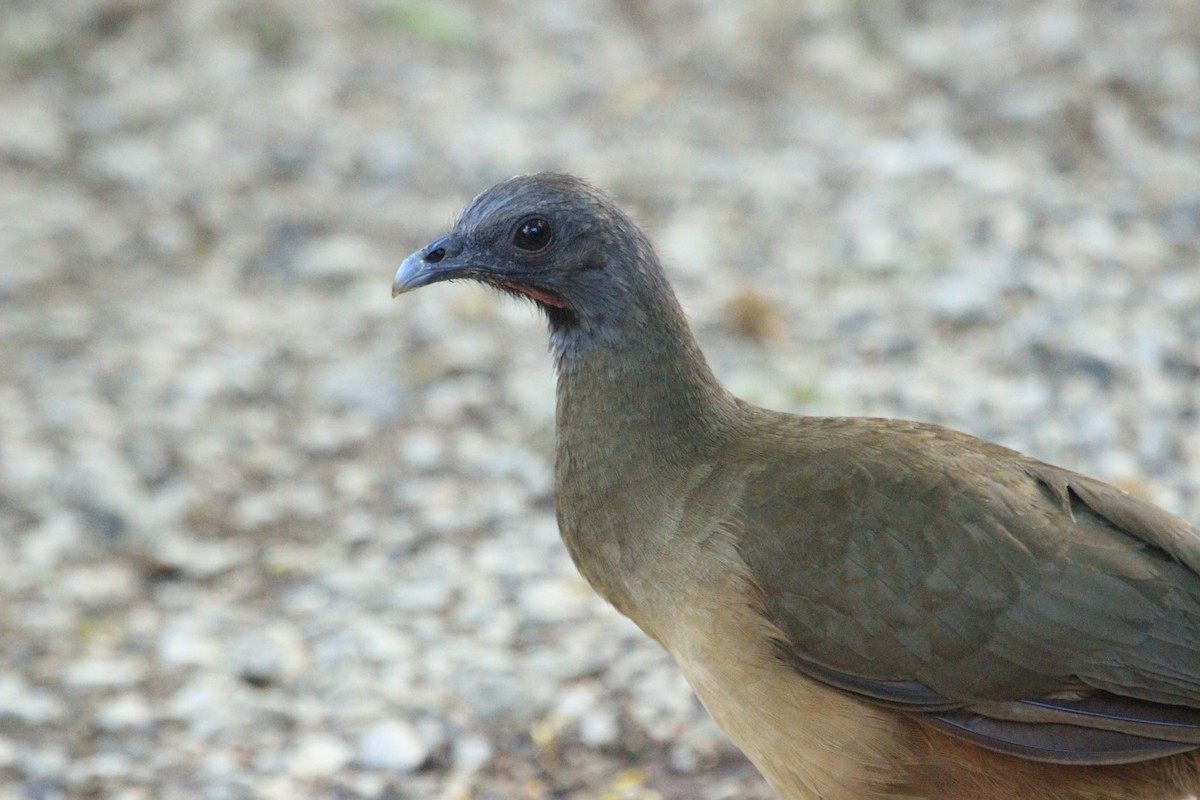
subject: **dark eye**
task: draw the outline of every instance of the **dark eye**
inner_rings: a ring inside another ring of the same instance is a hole
[[[549,223],[542,217],[531,217],[520,223],[514,235],[513,244],[518,248],[526,251],[535,252],[543,249],[552,241],[552,233]]]

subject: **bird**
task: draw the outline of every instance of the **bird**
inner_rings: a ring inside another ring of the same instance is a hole
[[[710,715],[783,800],[1012,800],[1182,799],[1200,790],[1200,530],[1184,519],[1106,483],[942,426],[887,418],[804,416],[758,408],[725,390],[703,357],[652,243],[610,195],[576,176],[539,172],[510,178],[476,195],[444,235],[407,257],[394,275],[393,296],[435,283],[471,279],[532,302],[545,314],[556,375],[555,509],[561,536],[577,568],[593,589],[668,651]]]

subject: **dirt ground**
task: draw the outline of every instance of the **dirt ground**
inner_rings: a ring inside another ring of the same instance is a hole
[[[0,800],[386,798],[390,800],[723,800],[769,798],[761,779],[706,718],[667,656],[589,592],[558,542],[552,500],[553,382],[542,323],[531,310],[478,287],[441,285],[392,302],[389,287],[400,259],[444,231],[457,208],[501,177],[546,169],[576,172],[611,190],[651,233],[718,375],[747,400],[799,412],[909,417],[947,424],[1129,487],[1178,512],[1200,520],[1200,5],[1193,2],[822,2],[401,0],[6,0],[0,21]]]

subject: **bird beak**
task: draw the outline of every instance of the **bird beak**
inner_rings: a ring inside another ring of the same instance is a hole
[[[406,258],[395,274],[392,290],[392,297],[434,283],[461,277],[465,277],[466,267],[458,258],[462,250],[461,246],[450,235],[437,240]]]

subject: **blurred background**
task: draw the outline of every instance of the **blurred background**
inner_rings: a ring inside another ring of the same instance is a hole
[[[553,381],[542,322],[529,307],[462,283],[389,300],[391,277],[402,258],[440,233],[472,195],[510,174],[548,169],[574,172],[610,189],[650,232],[719,376],[748,400],[796,412],[910,417],[947,424],[1126,486],[1197,520],[1200,516],[1200,7],[1190,0],[1150,2],[802,2],[467,0],[5,0],[0,22],[0,800],[76,798],[677,800],[769,797],[760,779],[712,726],[663,652],[589,593],[559,543],[552,510]]]

